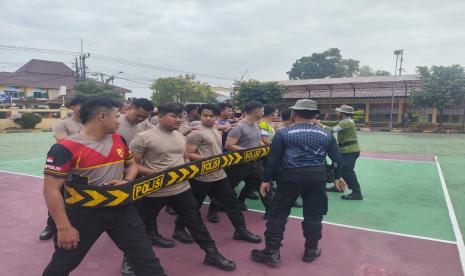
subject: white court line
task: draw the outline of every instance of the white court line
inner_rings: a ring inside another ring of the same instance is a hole
[[[14,163],[23,162],[35,160],[40,160],[40,159],[44,160],[44,158],[42,157],[40,158],[26,159],[20,160],[8,161],[4,162],[0,162],[0,165],[5,164]]]
[[[322,222],[325,224],[332,225],[341,227],[346,228],[360,230],[364,231],[371,232],[386,234],[404,237],[419,239],[437,242],[452,244],[456,244],[456,242],[447,240],[438,239],[427,237],[400,233],[388,231],[379,230],[370,228],[354,226],[335,223],[324,221]],[[250,211],[260,213],[265,213],[265,211],[261,210],[252,209],[248,209],[248,211]],[[290,215],[289,217],[301,220],[303,220],[303,217],[294,216]],[[204,202],[204,204],[209,204],[209,202]]]
[[[406,162],[423,163],[429,163],[434,164],[434,161],[416,160],[401,159],[385,158],[367,157],[360,156],[360,159],[368,159],[375,160],[392,161],[402,161]]]
[[[456,244],[456,242],[452,241],[438,239],[421,236],[420,236],[405,234],[394,232],[378,230],[369,228],[353,226],[323,221],[324,224],[332,225],[347,228],[354,229],[371,232],[386,234],[404,237],[420,239],[425,240],[438,242],[452,244]],[[42,179],[43,177],[28,174],[6,171],[0,170],[0,172],[20,175],[33,177]],[[263,213],[265,212],[261,210],[249,209],[247,210],[254,212]],[[289,216],[296,219],[303,220],[303,218],[302,217],[294,216]],[[209,202],[204,202],[204,204],[209,204]]]
[[[394,232],[380,230],[362,227],[354,226],[347,225],[323,221],[324,224],[332,225],[341,227],[346,228],[360,230],[364,231],[371,232],[386,234],[404,237],[419,239],[438,242],[452,244],[456,244],[456,242],[452,241],[445,240],[432,238],[421,236],[405,234]],[[262,213],[265,213],[262,210],[248,209],[250,211]],[[301,220],[303,220],[303,217],[294,216],[290,215],[289,217]]]
[[[463,239],[456,216],[452,203],[442,171],[437,156],[435,156],[435,160],[437,168],[441,183],[442,188],[445,198],[448,211],[453,228],[454,233],[456,238],[458,250],[462,268],[462,272],[465,273],[465,247]]]
[[[6,173],[19,175],[33,177],[43,179],[43,177],[42,176],[38,176],[29,174],[21,173],[9,171],[0,170],[0,173]]]

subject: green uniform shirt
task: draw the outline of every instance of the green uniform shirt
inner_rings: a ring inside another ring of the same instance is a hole
[[[360,148],[358,142],[355,124],[353,120],[349,118],[347,118],[340,121],[326,122],[321,122],[326,125],[325,130],[332,133],[337,132],[337,139],[341,152],[344,153],[360,152]],[[349,142],[356,142],[347,146],[343,144]]]

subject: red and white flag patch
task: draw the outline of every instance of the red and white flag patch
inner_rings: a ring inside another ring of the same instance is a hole
[[[54,159],[55,158],[51,156],[47,156],[46,161],[46,163],[53,163]]]

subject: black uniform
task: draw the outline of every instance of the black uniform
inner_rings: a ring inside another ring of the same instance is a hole
[[[68,250],[57,247],[57,239],[55,235],[55,251],[50,262],[46,268],[43,274],[48,276],[57,275],[67,275],[78,266],[88,251],[102,233],[106,232],[133,265],[137,275],[165,275],[164,271],[154,253],[149,240],[145,234],[145,227],[133,204],[115,207],[102,207],[98,208],[76,207],[66,205],[66,213],[72,226],[79,232],[80,239],[76,249]],[[99,142],[91,140],[80,134],[75,134],[54,145],[48,153],[44,174],[60,178],[68,178],[72,175],[76,175],[82,178],[90,179],[88,185],[102,185],[113,179],[121,179],[124,168],[124,161],[132,158],[126,144],[119,134],[108,135]]]
[[[322,238],[322,220],[328,209],[328,201],[325,188],[326,184],[326,172],[324,164],[327,154],[337,166],[335,170],[335,177],[340,179],[342,159],[335,138],[324,130],[311,124],[298,124],[278,130],[271,145],[270,158],[265,168],[264,181],[271,182],[273,172],[278,171],[277,188],[268,215],[265,234],[267,248],[279,253],[279,249],[289,214],[294,203],[300,195],[303,200],[303,213],[304,219],[302,223],[303,234],[306,240],[306,248],[317,248],[318,241]]]

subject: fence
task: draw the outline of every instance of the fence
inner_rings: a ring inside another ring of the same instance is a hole
[[[0,109],[0,131],[4,130],[15,129],[21,129],[21,126],[15,123],[13,120],[18,114],[30,113],[34,113],[42,117],[42,122],[36,125],[35,129],[51,129],[55,121],[64,118],[68,115],[68,109],[64,107],[57,109],[21,109],[14,106],[7,109]]]

